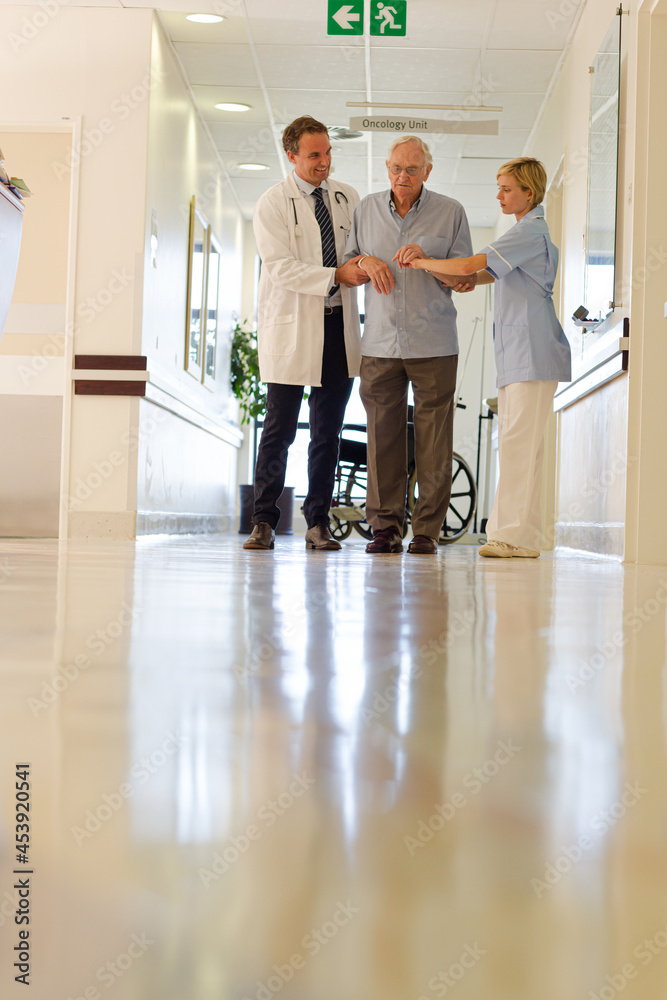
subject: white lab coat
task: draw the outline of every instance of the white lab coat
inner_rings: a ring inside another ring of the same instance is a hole
[[[255,208],[253,226],[262,266],[259,288],[258,319],[258,348],[261,380],[267,382],[320,387],[324,337],[324,299],[332,283],[332,269],[323,267],[320,228],[312,210],[298,186],[293,173],[263,194]],[[328,179],[329,195],[338,259],[342,260],[353,211],[360,199],[355,189],[348,185]],[[350,377],[359,374],[360,356],[360,334],[356,287],[341,285],[346,351]]]

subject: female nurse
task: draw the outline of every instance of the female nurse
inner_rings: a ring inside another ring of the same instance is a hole
[[[500,468],[497,492],[487,527],[487,543],[478,550],[481,556],[507,558],[537,558],[540,554],[542,530],[541,519],[541,487],[545,427],[558,383],[571,380],[571,357],[569,344],[555,313],[552,296],[558,264],[558,250],[551,241],[542,206],[547,180],[544,166],[535,159],[524,157],[506,162],[498,172],[499,201],[504,214],[515,214],[516,225],[474,257],[440,260],[418,257],[415,248],[403,247],[396,256],[399,265],[431,271],[454,288],[461,284],[461,277],[477,273],[477,284],[495,282],[494,348],[498,377],[499,456]]]

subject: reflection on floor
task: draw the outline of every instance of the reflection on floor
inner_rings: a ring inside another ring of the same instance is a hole
[[[487,1000],[660,1000],[667,995],[667,824],[665,658],[667,567],[623,567],[613,562],[556,555],[535,561],[484,561],[472,547],[451,546],[435,557],[368,557],[359,543],[339,553],[305,553],[302,538],[279,538],[275,553],[243,553],[240,536],[99,544],[8,541],[0,544],[1,711],[0,996],[11,999],[29,995],[15,979],[19,943],[19,853],[15,846],[15,764],[30,764],[30,997],[37,1000],[376,1000]]]

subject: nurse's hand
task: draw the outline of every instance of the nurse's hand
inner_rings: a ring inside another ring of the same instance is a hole
[[[378,258],[371,256],[366,256],[359,261],[358,267],[368,275],[376,291],[381,294],[389,295],[395,286],[395,279],[388,264]]]
[[[399,268],[410,267],[413,261],[417,259],[428,259],[428,255],[424,252],[418,244],[414,243],[402,246],[392,260],[398,262]]]

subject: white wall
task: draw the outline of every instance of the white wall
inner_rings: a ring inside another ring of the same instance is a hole
[[[623,376],[558,413],[559,455],[556,540],[561,545],[621,556],[624,548],[624,512],[627,464],[627,376]],[[563,223],[560,272],[562,309],[560,317],[567,334],[575,334],[570,318],[575,309],[584,302],[584,265],[583,242],[587,219],[590,67],[619,6],[615,0],[587,0],[569,51],[541,119],[524,153],[543,160],[550,180],[560,168],[564,172],[562,213]],[[623,17],[623,67],[619,193],[619,236],[617,248],[617,322],[630,312],[629,296],[622,294],[631,265],[632,180],[635,154],[631,123],[634,105],[636,14]]]
[[[0,34],[6,41],[0,66],[1,93],[20,95],[20,101],[3,101],[4,121],[45,129],[66,125],[72,128],[76,146],[48,163],[51,179],[70,195],[69,248],[53,250],[67,259],[67,279],[65,325],[47,333],[63,336],[62,388],[63,420],[61,492],[68,497],[77,481],[90,475],[101,456],[95,434],[90,432],[91,419],[101,416],[93,398],[72,396],[70,374],[73,353],[134,353],[140,341],[134,310],[135,300],[134,277],[136,256],[144,249],[146,142],[151,11],[60,7],[49,17],[42,7],[0,7]],[[133,515],[128,518],[128,487],[133,478],[126,462],[82,503],[84,508],[120,515],[124,532],[130,529]],[[105,431],[112,429],[115,440],[130,430],[131,407],[128,399],[106,399],[102,415]],[[38,289],[45,268],[34,266],[27,280]],[[40,212],[39,199],[49,197],[46,184],[34,194],[35,213]],[[49,338],[38,350],[47,360],[54,344]],[[68,512],[71,529],[80,512]],[[30,301],[40,302],[38,290]]]
[[[237,407],[229,392],[229,352],[233,317],[242,311],[244,226],[242,216],[204,127],[195,110],[171,45],[157,17],[153,25],[150,68],[155,82],[149,105],[147,187],[143,262],[142,353],[147,356],[152,385],[161,390],[140,403],[138,486],[137,507],[144,530],[157,526],[161,512],[168,516],[168,527],[197,530],[227,527],[235,506],[237,449],[242,440],[236,423]],[[218,354],[214,392],[185,370],[186,308],[190,201],[192,197],[220,245],[222,258]],[[151,222],[157,222],[158,241],[155,267],[151,265]],[[181,405],[168,414],[169,397],[176,397]]]
[[[62,485],[65,513],[60,529],[74,536],[135,537],[138,511],[141,528],[159,530],[161,513],[179,530],[224,527],[234,501],[236,448],[241,440],[227,386],[231,313],[240,311],[243,232],[241,214],[230,192],[211,180],[218,170],[215,155],[153,10],[58,6],[50,17],[42,7],[0,7],[0,35],[7,40],[0,63],[0,92],[21,95],[20,103],[3,102],[2,118],[13,124],[47,130],[58,125],[73,129],[73,148],[48,160],[49,180],[71,194],[67,288],[46,305],[66,305],[53,330],[42,330],[37,352],[47,358],[57,343],[63,412]],[[186,206],[195,193],[222,247],[223,285],[218,376],[213,392],[196,383],[183,369],[188,248]],[[81,354],[148,355],[151,380],[146,397],[72,395],[72,356]],[[158,215],[158,269],[150,268],[149,245],[152,208]],[[37,290],[31,300],[38,303],[44,266],[27,268],[26,282]],[[37,213],[48,198],[45,184],[32,199]],[[32,180],[17,162],[12,172]],[[53,270],[61,272],[65,248]]]

